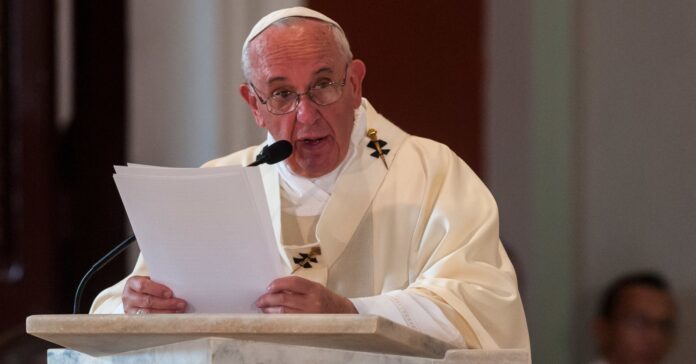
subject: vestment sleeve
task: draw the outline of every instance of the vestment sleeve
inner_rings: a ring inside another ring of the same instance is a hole
[[[380,295],[350,299],[360,314],[378,315],[397,323],[411,328],[452,344],[457,347],[466,348],[467,346],[459,331],[443,313],[434,302],[422,296],[401,290],[397,290]]]
[[[422,199],[420,218],[411,245],[412,256],[410,284],[406,291],[426,297],[435,302],[460,330],[468,345],[485,349],[512,348],[529,349],[529,336],[514,269],[500,241],[497,206],[489,191],[469,167],[445,146],[422,152],[430,156],[422,165],[427,187]]]

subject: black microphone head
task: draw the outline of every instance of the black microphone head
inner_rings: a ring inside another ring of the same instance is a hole
[[[265,163],[270,164],[274,164],[284,160],[289,157],[292,153],[293,148],[291,143],[286,140],[279,140],[266,148],[265,153]]]

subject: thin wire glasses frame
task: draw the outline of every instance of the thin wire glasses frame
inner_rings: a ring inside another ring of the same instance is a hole
[[[321,106],[325,106],[333,103],[339,100],[342,95],[342,90],[346,83],[347,77],[348,64],[346,64],[344,72],[344,77],[341,82],[329,81],[320,81],[311,86],[304,93],[297,93],[293,91],[281,90],[283,91],[276,91],[270,96],[264,100],[259,93],[253,83],[249,80],[249,84],[260,102],[265,105],[269,112],[276,115],[282,115],[290,113],[296,110],[299,104],[301,96],[306,95],[314,103]]]

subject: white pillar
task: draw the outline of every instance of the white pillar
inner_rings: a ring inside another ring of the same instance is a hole
[[[129,99],[128,162],[193,167],[213,158],[262,141],[265,133],[256,127],[246,106],[238,95],[238,86],[243,80],[240,65],[241,46],[250,28],[262,16],[275,9],[297,5],[300,1],[278,0],[251,1],[197,0],[149,0],[129,2]]]

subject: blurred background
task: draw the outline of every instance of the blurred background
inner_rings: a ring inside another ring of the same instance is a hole
[[[82,274],[130,231],[112,176],[112,165],[129,162],[190,167],[263,140],[265,134],[256,128],[236,89],[242,80],[239,62],[241,44],[251,26],[264,14],[286,6],[305,5],[325,13],[343,26],[356,56],[368,64],[364,94],[379,111],[407,131],[446,143],[474,168],[491,190],[499,203],[502,236],[519,272],[535,363],[587,363],[598,355],[590,326],[602,288],[617,276],[642,268],[662,272],[672,284],[679,308],[677,341],[668,363],[690,362],[696,353],[690,339],[696,332],[696,212],[696,2],[672,0],[471,0],[405,1],[171,0],[3,0],[0,10],[0,350],[0,363],[43,362],[48,344],[24,335],[24,319],[30,314],[71,313],[73,293]],[[83,313],[100,290],[118,281],[132,268],[132,251],[95,275],[82,300]]]

